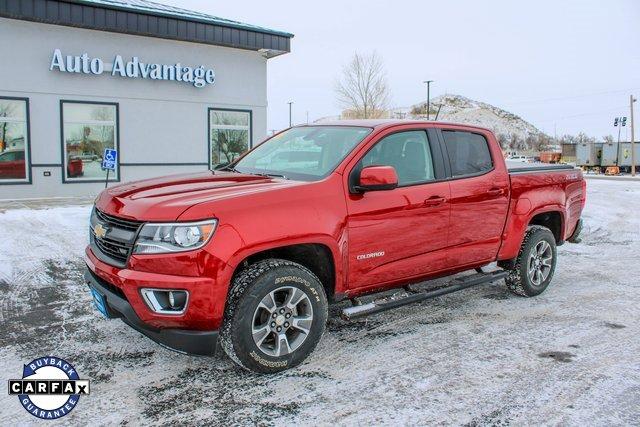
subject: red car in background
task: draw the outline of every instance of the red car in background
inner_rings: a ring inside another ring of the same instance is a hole
[[[84,175],[83,167],[83,163],[81,159],[76,157],[68,159],[67,166],[67,177],[73,178],[74,177],[79,177]]]
[[[26,179],[25,151],[24,150],[6,150],[0,154],[0,179]]]

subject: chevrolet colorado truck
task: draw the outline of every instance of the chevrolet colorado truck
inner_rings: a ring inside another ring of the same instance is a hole
[[[160,344],[188,354],[213,355],[219,347],[240,366],[261,373],[275,372],[298,365],[312,352],[325,330],[329,302],[352,301],[341,313],[347,320],[481,284],[503,280],[516,295],[531,297],[545,291],[555,273],[557,245],[578,240],[586,194],[582,172],[570,166],[522,164],[507,167],[495,136],[487,129],[466,125],[419,121],[375,121],[363,120],[292,127],[273,136],[233,162],[212,171],[137,181],[108,188],[97,197],[90,219],[90,243],[86,250],[86,278],[96,306],[106,317],[118,318]],[[448,285],[420,292],[410,285],[455,274]],[[397,289],[393,296],[366,301],[365,295]]]

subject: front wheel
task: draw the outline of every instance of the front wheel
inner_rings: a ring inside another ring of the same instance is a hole
[[[233,361],[251,371],[262,373],[273,373],[298,365],[313,351],[324,331],[328,314],[328,304],[324,289],[318,278],[309,270],[303,266],[293,262],[279,259],[268,259],[251,265],[241,272],[234,280],[230,294],[220,335],[220,341],[224,350]]]
[[[509,289],[515,294],[528,297],[539,295],[547,288],[553,276],[555,270],[557,255],[555,239],[551,231],[545,227],[539,226],[532,226],[528,228],[519,253],[511,268],[508,267],[509,275],[506,279],[506,283]]]

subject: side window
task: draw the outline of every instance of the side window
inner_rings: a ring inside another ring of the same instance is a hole
[[[251,130],[252,122],[251,112],[247,110],[218,110],[209,108],[209,133],[210,137],[209,146],[210,154],[209,152],[210,169],[214,169],[216,165],[229,163],[233,161],[250,148],[251,142]]]
[[[63,182],[82,181],[104,181],[107,175],[107,171],[102,169],[102,158],[105,148],[118,149],[118,104],[112,103],[97,103],[73,101],[61,101],[61,108],[63,132]],[[109,180],[118,181],[118,170],[109,173]]]
[[[485,138],[481,135],[474,133],[462,131],[451,131],[443,130],[442,132],[450,161],[453,176],[461,176],[475,174],[491,170],[493,166],[488,144]]]
[[[386,137],[377,143],[362,159],[362,167],[376,165],[393,166],[398,176],[400,186],[430,181],[435,179],[432,157],[428,139],[425,131],[409,131],[392,134]]]
[[[30,174],[30,167],[28,155],[29,146],[30,142],[28,136],[28,103],[27,99],[0,98],[0,184],[18,182],[28,182]]]

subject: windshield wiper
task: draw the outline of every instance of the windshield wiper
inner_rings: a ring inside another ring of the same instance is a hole
[[[272,173],[260,173],[242,172],[238,170],[234,167],[230,165],[229,165],[216,170],[225,171],[229,171],[237,173],[244,173],[253,175],[257,176],[268,177],[275,177],[279,178],[288,179],[285,175]]]
[[[242,173],[236,169],[235,168],[235,167],[229,165],[216,170],[225,171],[229,171],[237,173]]]
[[[280,174],[268,173],[254,173],[254,175],[266,177],[274,177],[278,178],[289,179],[284,175]]]

